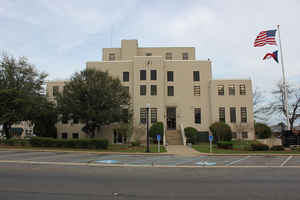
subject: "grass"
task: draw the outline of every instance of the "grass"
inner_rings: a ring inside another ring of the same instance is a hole
[[[300,151],[287,150],[285,151],[270,151],[272,150],[266,151],[250,151],[249,149],[252,143],[259,143],[256,141],[233,141],[233,149],[219,149],[214,143],[213,146],[212,153],[219,154],[300,154]],[[202,144],[192,145],[192,147],[196,150],[203,153],[210,153],[210,147],[209,143],[200,143]]]
[[[21,146],[12,146],[1,144],[0,145],[0,149],[17,149],[38,150],[47,150],[74,151],[78,151],[97,152],[111,152],[130,153],[145,153],[146,151],[146,146],[133,146],[125,144],[112,144],[108,146],[108,149],[88,149],[70,148],[44,147]],[[150,145],[150,153],[158,153],[158,149],[157,145]],[[166,152],[166,149],[161,144],[160,148],[160,152]]]

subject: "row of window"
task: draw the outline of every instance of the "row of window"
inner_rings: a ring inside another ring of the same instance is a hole
[[[173,82],[174,80],[174,71],[168,71],[167,74],[167,81],[169,82]],[[150,70],[150,80],[157,80],[157,70]],[[193,71],[193,81],[200,81],[200,72],[198,71]],[[140,80],[147,80],[147,74],[146,70],[140,70]],[[127,72],[123,72],[123,82],[129,82],[130,79],[129,72],[125,71]]]
[[[147,86],[145,85],[140,85],[140,96],[146,96],[147,94]],[[150,90],[150,95],[153,96],[157,96],[157,85],[151,85]],[[168,86],[167,90],[168,90],[167,92],[168,96],[174,96],[174,86]]]
[[[140,123],[142,124],[146,124],[147,118],[147,108],[140,108]],[[151,123],[153,123],[157,122],[157,110],[159,109],[155,108],[151,108],[149,109],[150,111],[150,119]]]
[[[168,52],[166,53],[165,54],[165,59],[168,60],[172,60],[173,56],[172,52]],[[116,54],[114,53],[109,53],[109,61],[113,61],[116,60]],[[182,55],[182,60],[188,60],[189,58],[189,56],[187,52],[183,52]],[[145,53],[145,56],[152,56],[152,53]]]
[[[72,133],[72,139],[79,139],[79,134],[77,133]],[[62,132],[62,139],[68,139],[68,133],[64,132],[63,134]]]
[[[229,96],[234,96],[236,93],[235,86],[236,85],[232,84],[228,86],[228,92]],[[218,85],[217,87],[218,95],[220,96],[224,96],[225,92],[224,85]],[[240,93],[238,94],[242,95],[246,95],[246,88],[245,84],[240,84],[239,87],[239,91]]]
[[[241,107],[240,110],[241,116],[240,114],[241,118],[241,123],[247,123],[247,108],[245,107]],[[233,107],[228,108],[230,109],[230,122],[232,123],[236,123],[236,109],[237,108]],[[219,107],[219,121],[224,122],[226,122],[225,111],[225,107]]]

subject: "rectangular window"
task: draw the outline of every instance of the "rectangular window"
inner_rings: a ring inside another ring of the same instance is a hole
[[[194,86],[194,96],[200,96],[200,91],[201,93],[200,89],[200,86]]]
[[[220,96],[224,96],[224,85],[219,85],[217,86],[218,92],[219,97]]]
[[[151,108],[151,123],[156,123],[157,121],[157,108]]]
[[[115,60],[115,53],[109,53],[109,61],[111,61]]]
[[[128,122],[129,112],[128,108],[123,108],[122,111],[122,121],[126,123]]]
[[[165,56],[165,59],[168,60],[172,60],[172,53],[171,52],[167,52]]]
[[[157,86],[155,85],[151,85],[151,96],[156,96],[157,94]]]
[[[140,123],[142,124],[146,124],[147,109],[145,108],[140,108]]]
[[[151,80],[157,80],[157,70],[152,70],[150,71],[151,73],[150,72]]]
[[[185,52],[183,53],[182,54],[182,59],[184,60],[188,60],[188,54],[189,53]]]
[[[140,70],[140,80],[146,80],[146,70]]]
[[[247,123],[247,108],[245,107],[241,107],[241,122],[243,123]]]
[[[167,81],[169,82],[173,82],[174,80],[174,75],[173,77],[174,72],[172,71],[168,71],[167,74]]]
[[[77,133],[72,133],[72,138],[75,139],[79,139],[79,134]]]
[[[168,86],[168,96],[174,96],[174,86]]]
[[[238,87],[240,87],[240,95],[246,95],[246,89],[245,84],[242,84]]]
[[[140,85],[140,96],[145,96],[146,94],[146,85]]]
[[[235,86],[233,85],[229,85],[229,94],[230,96],[234,96],[235,94]]]
[[[128,82],[129,80],[129,72],[123,72],[123,82]]]
[[[152,53],[146,53],[145,56],[152,56]]]
[[[193,71],[193,81],[200,81],[200,72],[198,71]]]
[[[225,107],[220,107],[219,110],[219,121],[221,122],[225,122]]]
[[[53,95],[54,97],[58,96],[59,92],[59,86],[53,86]]]
[[[237,138],[237,133],[236,132],[232,132],[232,138],[235,139]]]
[[[62,139],[68,139],[68,133],[62,133]]]
[[[195,123],[197,124],[201,124],[201,108],[195,108],[194,111],[194,115]]]
[[[248,132],[242,132],[242,138],[244,139],[248,138]]]
[[[234,107],[230,107],[230,122],[232,123],[236,123],[236,108]]]

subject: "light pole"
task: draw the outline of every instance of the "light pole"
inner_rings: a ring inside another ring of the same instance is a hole
[[[146,152],[150,152],[149,145],[150,145],[149,134],[149,112],[150,104],[146,104],[146,120],[147,128],[146,133],[147,131],[147,147]]]

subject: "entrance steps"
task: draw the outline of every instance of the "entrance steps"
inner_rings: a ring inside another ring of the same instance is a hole
[[[182,156],[188,156],[186,157],[192,156],[196,156],[201,155],[201,153],[197,151],[190,147],[182,145],[168,145],[167,148],[167,152],[171,154]]]
[[[166,141],[168,144],[169,145],[183,145],[182,138],[180,131],[176,130],[167,130],[166,133]]]

